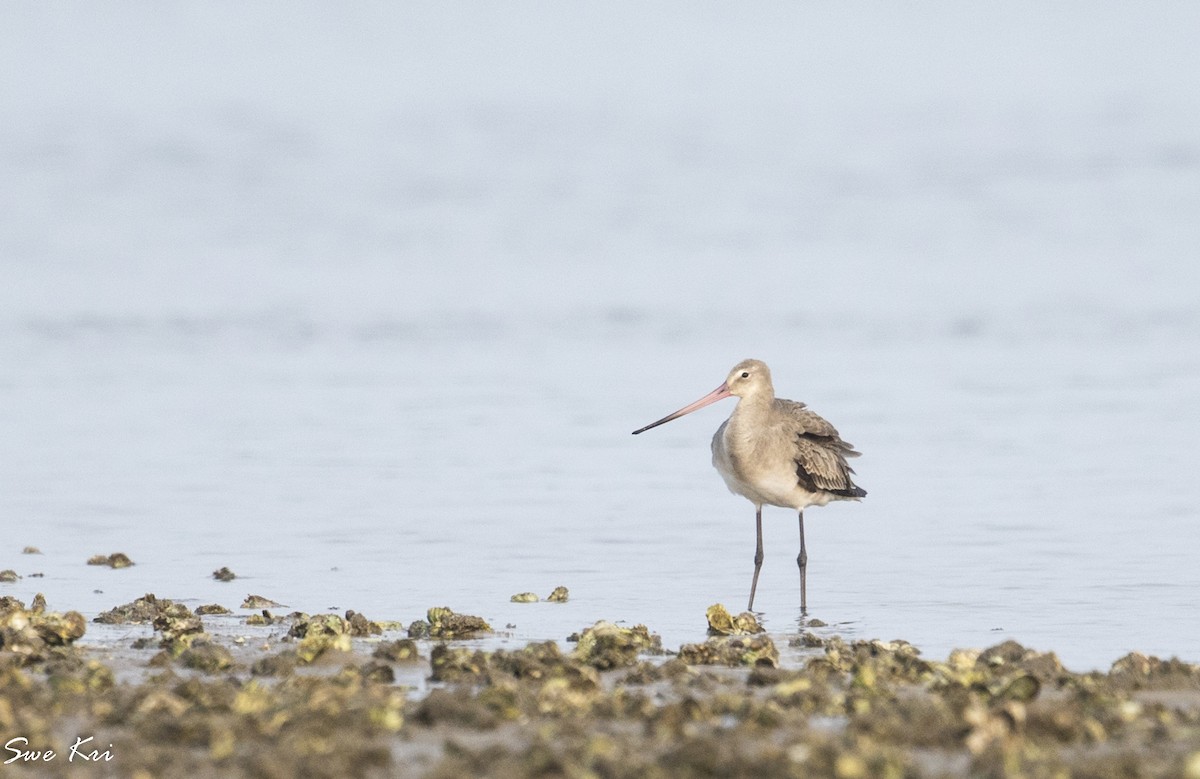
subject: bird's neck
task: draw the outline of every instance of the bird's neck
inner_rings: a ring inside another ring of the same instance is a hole
[[[738,416],[745,418],[751,418],[767,414],[773,404],[774,398],[772,393],[755,393],[757,394],[740,397],[735,412]]]

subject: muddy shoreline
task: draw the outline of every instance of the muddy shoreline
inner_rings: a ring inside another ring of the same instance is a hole
[[[196,609],[148,594],[89,620],[62,605],[0,597],[0,774],[19,776],[533,776],[641,777],[645,776],[1034,777],[1200,776],[1200,666],[1134,654],[1117,659],[1108,672],[1073,673],[1055,655],[1010,642],[929,659],[904,641],[846,641],[827,628],[792,634],[763,634],[751,615],[732,615],[716,606],[696,619],[712,636],[705,642],[665,648],[652,627],[596,623],[565,639],[494,650],[493,627],[480,618],[437,607],[411,624],[373,620],[361,614],[283,614],[268,607],[240,612],[215,605]]]

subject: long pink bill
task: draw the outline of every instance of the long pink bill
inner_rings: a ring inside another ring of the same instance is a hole
[[[636,435],[685,415],[718,401],[728,397],[732,394],[724,382],[720,387],[696,401],[665,417],[633,432]]]

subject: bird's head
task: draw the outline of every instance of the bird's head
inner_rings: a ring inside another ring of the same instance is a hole
[[[770,370],[764,362],[754,359],[746,359],[736,365],[729,373],[725,383],[729,393],[738,397],[745,397],[761,395],[765,392],[772,397],[774,393]]]

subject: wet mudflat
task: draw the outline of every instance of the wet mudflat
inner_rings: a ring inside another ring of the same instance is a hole
[[[1117,659],[1108,671],[1070,672],[1055,655],[1008,641],[989,648],[956,650],[944,658],[927,658],[905,641],[843,640],[830,627],[812,626],[792,634],[764,633],[753,616],[709,608],[707,641],[666,647],[651,626],[595,623],[560,641],[533,642],[508,650],[480,640],[499,631],[483,619],[437,606],[409,624],[376,620],[362,614],[226,613],[147,595],[88,619],[60,605],[0,598],[0,731],[4,774],[36,776],[579,776],[1091,777],[1200,776],[1200,666],[1133,653]],[[117,640],[105,625],[130,631]]]

